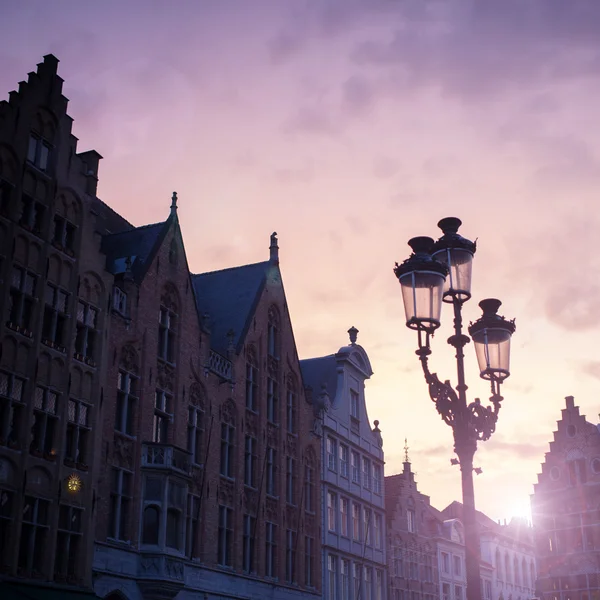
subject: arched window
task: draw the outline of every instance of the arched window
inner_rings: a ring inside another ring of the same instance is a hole
[[[259,382],[258,361],[256,351],[253,346],[248,346],[246,353],[246,408],[254,412],[258,412],[259,394]]]
[[[521,580],[519,568],[519,564],[516,555],[513,560],[514,572],[514,583],[517,585],[521,585]]]
[[[205,407],[204,392],[202,388],[198,383],[194,383],[190,388],[190,403],[188,409],[188,451],[192,454],[192,459],[195,464],[203,464],[203,444],[205,423],[204,425]]]
[[[280,332],[280,321],[278,309],[274,305],[269,308],[268,315],[268,340],[267,349],[269,355],[275,358],[279,358]]]
[[[286,421],[287,431],[293,434],[297,434],[297,388],[295,378],[293,374],[290,374],[287,379],[286,410]]]
[[[221,438],[220,461],[220,474],[229,478],[234,478],[235,474],[234,465],[235,446],[236,416],[235,403],[229,399],[223,405],[221,409]]]
[[[158,545],[159,535],[160,509],[154,505],[149,505],[145,507],[143,515],[143,520],[142,543],[152,545]]]
[[[161,304],[159,312],[159,328],[158,351],[158,358],[172,364],[175,363],[176,345],[176,333],[178,309],[178,304],[177,291],[173,285],[168,284],[163,291],[161,298]]]
[[[180,549],[182,540],[182,515],[181,511],[170,507],[167,512],[166,535],[166,546],[173,549]]]
[[[504,558],[505,566],[506,582],[508,583],[512,583],[513,581],[511,573],[511,569],[509,557],[507,553],[505,553],[505,560]]]

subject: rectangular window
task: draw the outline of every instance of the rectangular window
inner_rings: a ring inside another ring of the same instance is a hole
[[[394,547],[393,555],[394,557],[394,575],[397,577],[403,577],[404,575],[402,550],[398,547]]]
[[[117,540],[126,541],[130,538],[128,529],[131,517],[131,509],[133,492],[132,487],[132,474],[122,469],[111,468],[111,491],[109,521],[109,532],[108,537]]]
[[[463,600],[463,590],[462,586],[458,585],[455,585],[454,592],[454,600]]]
[[[61,505],[59,509],[59,518],[57,538],[55,565],[55,574],[64,577],[72,577],[76,575],[78,570],[77,567],[78,558],[81,550],[82,530],[82,522],[83,510],[71,506]]]
[[[336,571],[337,561],[337,557],[333,555],[329,554],[327,563],[328,565],[328,598],[334,599],[337,598],[337,575]]]
[[[353,507],[352,519],[353,527],[353,539],[360,541],[361,539],[361,507],[359,504],[353,503],[352,507]]]
[[[278,386],[277,382],[273,379],[269,377],[267,383],[267,418],[270,422],[274,423],[278,423],[278,413],[279,409],[278,402]]]
[[[164,391],[156,388],[155,395],[155,402],[153,424],[153,434],[152,441],[156,443],[167,443],[168,435],[168,430],[172,415],[172,396]]]
[[[341,600],[349,600],[350,596],[350,584],[349,580],[350,566],[350,560],[342,558],[340,562],[340,582]]]
[[[356,391],[352,390],[350,392],[350,412],[351,416],[357,419],[359,418],[359,395]]]
[[[375,600],[383,600],[383,573],[380,569],[375,571],[376,577],[375,585],[376,591]]]
[[[277,545],[276,541],[277,535],[277,528],[276,524],[269,522],[266,523],[265,544],[265,575],[268,577],[276,577],[276,555]]]
[[[219,565],[231,567],[233,564],[233,555],[232,551],[233,537],[233,513],[232,509],[224,506],[219,506],[218,546],[218,556],[217,561]]]
[[[22,514],[22,520],[18,562],[18,566],[23,574],[41,574],[41,565],[44,564],[48,549],[47,546],[49,526],[49,517],[50,501],[30,496],[25,496]]]
[[[335,515],[336,509],[336,496],[333,492],[329,491],[327,493],[327,515],[328,531],[336,531]]]
[[[304,492],[305,510],[308,512],[315,512],[314,499],[314,470],[310,465],[305,465],[305,487]]]
[[[315,560],[314,553],[314,538],[305,535],[305,587],[315,587],[314,574],[314,564]]]
[[[37,276],[20,267],[13,266],[11,278],[11,283],[9,301],[9,327],[16,329],[28,337],[32,336],[31,330],[33,326],[33,316],[35,304],[35,295],[37,280]]]
[[[354,599],[360,598],[362,574],[362,566],[354,562],[353,567],[354,591]]]
[[[191,453],[193,462],[199,465],[203,464],[203,451],[204,429],[204,412],[200,407],[193,405],[189,405],[188,410],[188,445],[187,449]]]
[[[455,575],[459,575],[460,577],[462,570],[461,561],[461,557],[456,555],[453,555],[454,573]]]
[[[68,420],[65,459],[78,464],[87,466],[89,462],[88,452],[91,433],[89,419],[91,412],[91,406],[77,400],[69,399],[67,413]]]
[[[51,236],[51,243],[59,248],[59,249],[64,250],[69,254],[73,255],[76,228],[74,225],[64,218],[56,214],[53,220],[53,230]]]
[[[93,366],[95,366],[94,360],[95,346],[97,331],[97,326],[98,310],[90,305],[79,300],[77,304],[77,318],[76,329],[75,352],[75,358]]]
[[[39,236],[41,235],[44,223],[44,218],[46,207],[29,196],[24,194],[22,197],[22,209],[19,223],[25,230],[30,231]]]
[[[7,217],[10,217],[11,209],[11,197],[13,193],[14,186],[8,182],[3,180],[0,177],[0,215]]]
[[[349,499],[342,497],[340,499],[340,532],[342,536],[348,537],[349,533],[348,525],[349,513]]]
[[[296,461],[291,457],[286,457],[286,500],[288,504],[295,505],[296,503]]]
[[[365,567],[364,572],[364,592],[363,596],[364,600],[372,600],[372,587],[373,583],[372,578],[372,567]]]
[[[118,380],[117,402],[115,424],[115,430],[128,435],[133,436],[135,432],[135,410],[138,399],[137,389],[138,379],[131,374],[124,371],[119,371]]]
[[[363,484],[366,489],[371,489],[371,464],[370,460],[363,456]]]
[[[277,496],[276,473],[276,450],[273,448],[268,448],[267,453],[266,490],[267,494],[273,496]]]
[[[446,583],[442,583],[442,600],[451,600],[450,588],[450,584]]]
[[[348,447],[340,443],[339,448],[339,472],[342,477],[348,478],[349,469],[348,466]]]
[[[327,437],[327,462],[329,470],[336,471],[336,455],[337,451],[336,446],[336,442],[332,437]]]
[[[364,533],[365,543],[370,546],[372,545],[372,512],[370,508],[364,507]]]
[[[16,515],[13,515],[14,497],[14,492],[0,488],[0,566],[5,566],[12,560],[9,556],[13,550],[10,547],[10,535],[12,524],[16,519]]]
[[[13,447],[17,447],[20,437],[20,432],[21,422],[24,417],[24,399],[25,379],[19,377],[12,373],[4,371],[0,371],[0,437],[7,443]]]
[[[382,515],[376,514],[374,518],[374,529],[375,547],[379,549],[383,549],[383,539],[382,530],[383,526]]]
[[[257,440],[250,436],[246,436],[245,441],[244,475],[244,484],[255,489],[257,476],[256,470],[257,460]]]
[[[382,495],[382,470],[380,465],[374,464],[373,467],[373,490],[375,494]]]
[[[31,452],[38,453],[50,457],[56,455],[55,438],[57,434],[58,424],[57,411],[58,413],[58,401],[59,397],[58,393],[50,389],[40,386],[36,386],[34,400],[34,421],[32,429],[32,433]]]
[[[287,431],[292,434],[297,434],[297,414],[296,416],[297,406],[296,395],[294,390],[288,388],[287,393],[286,421]]]
[[[286,532],[286,575],[285,573],[286,582],[291,583],[296,582],[296,572],[295,568],[296,560],[296,532],[288,529]]]
[[[254,536],[256,519],[248,514],[244,515],[243,530],[243,572],[250,573],[254,572],[254,552],[255,540]]]
[[[175,347],[176,325],[177,318],[175,313],[161,306],[159,313],[159,330],[158,353],[158,358],[159,358],[174,365],[175,359]]]
[[[351,451],[351,458],[352,480],[355,483],[360,484],[360,456],[356,451]]]
[[[444,552],[441,553],[442,563],[442,571],[445,573],[450,573],[450,562],[448,553]]]
[[[221,442],[220,465],[220,474],[229,478],[234,478],[234,467],[233,463],[234,455],[234,442],[235,428],[229,424],[223,423],[221,425]]]
[[[114,285],[113,292],[113,303],[112,305],[113,309],[122,315],[127,316],[127,294],[120,288]]]
[[[37,134],[31,133],[30,135],[28,148],[27,161],[40,170],[46,172],[49,166],[49,160],[51,145]]]
[[[416,533],[416,524],[415,511],[411,509],[406,510],[407,516],[407,525],[408,531],[412,533]]]
[[[199,558],[199,524],[200,516],[199,512],[200,508],[200,497],[188,493],[187,506],[187,516],[186,539],[186,555],[190,558]]]
[[[246,408],[254,412],[258,412],[258,369],[252,364],[247,362],[246,367]]]
[[[42,332],[42,342],[61,352],[65,352],[66,338],[66,328],[68,320],[68,316],[67,311],[69,294],[65,291],[51,284],[47,284],[45,294],[45,305]]]

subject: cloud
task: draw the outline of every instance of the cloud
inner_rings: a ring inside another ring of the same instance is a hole
[[[313,180],[315,175],[312,163],[309,163],[301,167],[293,168],[278,168],[273,171],[273,176],[278,183],[289,184],[296,184],[307,183]]]
[[[287,33],[282,32],[267,42],[267,47],[270,60],[272,64],[278,65],[287,62],[289,59],[298,54],[304,45],[304,40],[300,35]]]
[[[327,110],[323,108],[314,106],[305,106],[297,110],[287,121],[283,126],[284,132],[293,134],[298,133],[303,133],[329,137],[337,137],[340,133],[340,128],[338,123],[336,123]]]
[[[372,171],[374,176],[380,179],[390,179],[400,171],[400,163],[395,159],[388,156],[380,156],[374,159]]]
[[[587,361],[582,364],[580,368],[583,373],[590,376],[596,379],[600,380],[600,361]]]
[[[373,108],[376,97],[375,91],[373,86],[366,78],[359,76],[352,76],[342,85],[342,104],[347,113],[354,116],[367,114]]]

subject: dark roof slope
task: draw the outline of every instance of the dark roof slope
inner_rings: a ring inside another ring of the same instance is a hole
[[[132,224],[125,219],[96,196],[92,200],[92,208],[96,215],[96,229],[103,235],[126,231],[134,228]]]
[[[319,395],[323,383],[326,385],[327,392],[331,401],[335,399],[337,388],[337,362],[334,354],[322,357],[300,360],[300,366],[304,383],[307,386],[311,386],[313,390],[314,395]]]
[[[211,332],[211,347],[224,355],[227,351],[229,343],[227,335],[231,329],[234,333],[233,342],[237,352],[239,352],[266,281],[267,273],[272,266],[271,262],[267,261],[207,273],[192,275],[192,279],[198,310],[200,317],[208,313],[208,322]]]
[[[167,229],[167,221],[136,228],[119,233],[103,236],[101,250],[107,255],[106,266],[108,271],[114,274],[124,273],[127,269],[127,259],[131,259],[131,271],[134,278],[139,281],[143,276],[151,261],[155,249],[163,239]]]

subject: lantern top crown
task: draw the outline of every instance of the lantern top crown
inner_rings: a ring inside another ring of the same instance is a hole
[[[479,305],[483,313],[481,317],[469,326],[469,332],[471,335],[476,334],[480,331],[489,328],[503,329],[510,334],[514,333],[516,327],[514,319],[509,321],[502,316],[496,314],[502,303],[499,299],[488,298],[481,301]]]
[[[394,270],[397,277],[416,271],[429,271],[438,273],[445,277],[448,273],[448,269],[446,265],[433,258],[431,255],[434,245],[434,240],[426,236],[421,236],[410,239],[408,243],[413,252],[410,257],[400,264],[396,263]]]
[[[458,218],[454,217],[447,217],[442,219],[438,223],[438,227],[442,230],[444,235],[435,243],[432,252],[454,248],[466,250],[472,254],[476,252],[476,243],[465,238],[458,233],[458,229],[462,225],[462,221]]]

